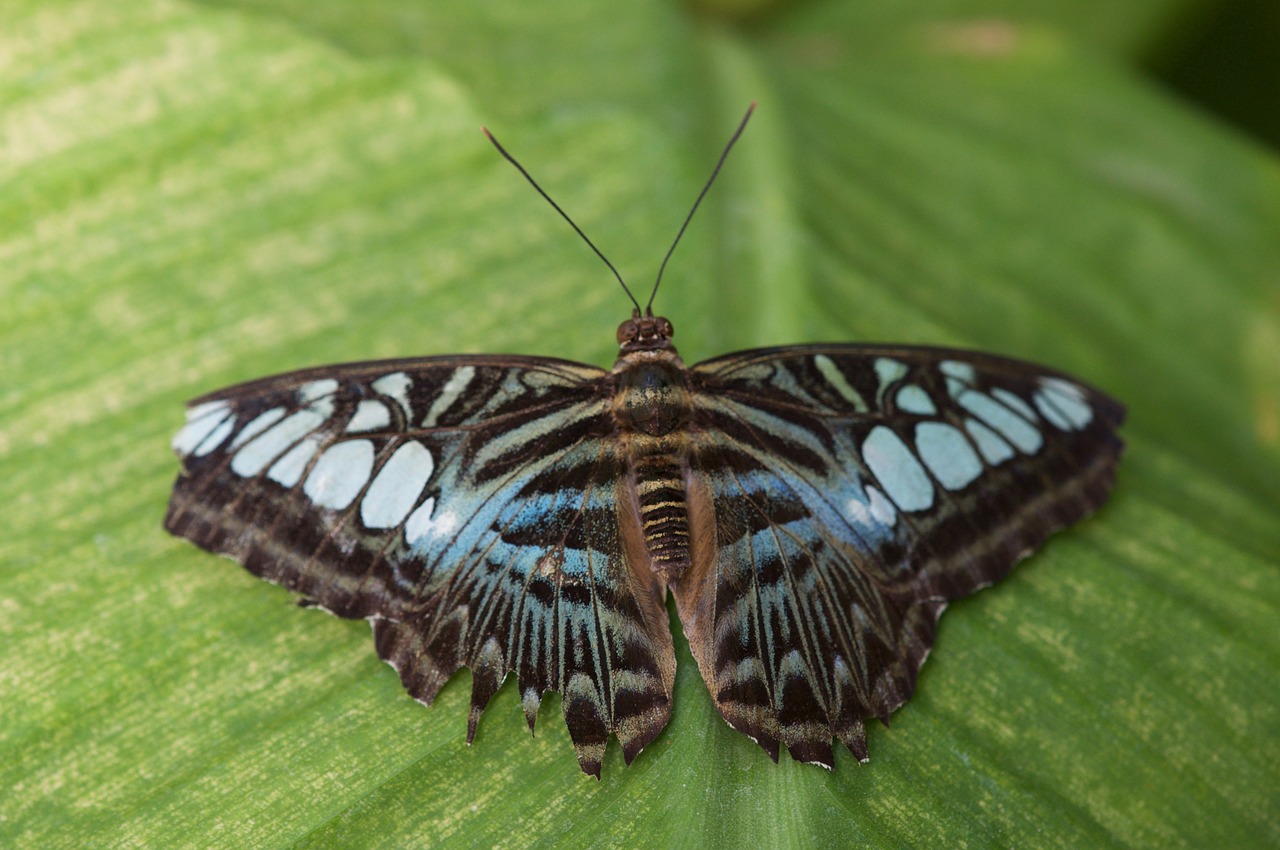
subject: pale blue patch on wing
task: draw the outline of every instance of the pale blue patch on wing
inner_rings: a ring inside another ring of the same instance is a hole
[[[475,366],[461,366],[454,371],[439,392],[423,420],[423,427],[434,427],[437,423],[438,417],[450,408],[460,395],[466,390],[476,373]]]
[[[934,496],[933,487],[924,469],[910,449],[893,431],[884,426],[875,426],[863,442],[862,451],[865,462],[891,500],[902,510],[915,511],[927,509],[933,504]]]
[[[412,413],[408,395],[408,391],[412,385],[412,379],[404,372],[394,372],[376,379],[370,385],[373,390],[394,400],[402,409],[406,418]]]
[[[258,436],[239,449],[233,457],[231,463],[231,470],[242,477],[248,477],[256,475],[282,453],[300,439],[321,426],[326,418],[321,412],[308,408],[294,413]]]
[[[1041,390],[1036,393],[1034,400],[1036,407],[1053,426],[1062,431],[1072,430],[1072,422],[1050,399],[1045,391]]]
[[[174,437],[171,444],[173,450],[181,456],[192,454],[206,439],[214,431],[231,415],[228,403],[224,400],[204,403],[187,410],[185,424]],[[215,446],[209,446],[210,451]]]
[[[366,485],[372,472],[375,454],[373,443],[368,440],[353,440],[332,445],[320,456],[304,483],[304,493],[318,506],[339,510],[346,509]]]
[[[871,515],[869,503],[858,498],[850,498],[846,500],[844,509],[847,518],[852,520],[857,524],[864,527],[871,527],[876,524]]]
[[[896,523],[897,515],[897,509],[881,491],[874,487],[868,487],[867,491],[872,519],[884,526],[891,527]]]
[[[384,402],[366,399],[359,402],[355,413],[351,418],[346,427],[347,433],[358,433],[378,430],[388,427],[391,423],[390,413]]]
[[[859,412],[867,412],[869,408],[863,398],[850,384],[844,375],[830,358],[822,354],[814,355],[814,363],[819,372],[823,377],[835,390]]]
[[[948,377],[956,379],[966,384],[970,384],[975,381],[976,375],[974,367],[970,364],[965,362],[953,360],[945,360],[940,363],[938,367],[940,372]]]
[[[385,463],[374,478],[361,502],[361,519],[366,527],[375,529],[390,528],[404,521],[417,502],[434,469],[434,462],[430,451],[421,443],[411,440],[400,446]]]
[[[869,485],[865,490],[849,497],[844,501],[845,519],[851,519],[858,526],[864,537],[873,541],[885,536],[888,529],[895,525],[897,518],[897,509],[884,495],[881,491]]]
[[[909,413],[927,416],[936,415],[937,411],[930,397],[919,385],[909,384],[902,387],[896,394],[896,402],[899,409]]]
[[[900,361],[886,357],[878,357],[874,363],[874,369],[877,376],[879,389],[881,393],[891,384],[905,376],[908,371],[908,367]]]
[[[405,533],[406,543],[411,546],[436,533],[450,533],[452,528],[446,530],[442,527],[453,523],[442,522],[437,523],[434,517],[435,501],[433,497],[429,497],[416,509],[409,516],[405,525]]]
[[[1041,378],[1042,389],[1034,396],[1036,406],[1046,418],[1061,430],[1083,429],[1092,421],[1093,411],[1086,399],[1084,392],[1077,386],[1067,381],[1057,378]]]
[[[230,449],[235,449],[249,440],[284,417],[286,411],[284,407],[277,407],[268,410],[258,416],[245,426],[236,436],[230,445]]]
[[[965,423],[965,428],[978,446],[979,452],[989,465],[997,465],[1015,456],[1013,448],[989,428],[974,418],[966,418]]]
[[[1041,448],[1043,440],[1039,430],[1009,408],[998,402],[989,396],[974,390],[968,390],[959,394],[957,401],[962,406],[1000,434],[1021,451],[1027,454],[1033,454]]]
[[[296,486],[320,446],[320,438],[314,434],[305,438],[296,444],[268,469],[267,477],[287,488]]]
[[[320,379],[300,386],[298,390],[299,399],[303,404],[307,404],[334,393],[338,390],[339,382],[334,379]]]
[[[983,464],[962,432],[950,425],[937,422],[922,422],[917,425],[915,433],[916,446],[922,460],[942,486],[949,490],[959,490],[975,480],[982,472]]]
[[[223,443],[232,432],[236,421],[234,414],[228,414],[191,453],[197,456],[207,455]]]
[[[1029,422],[1034,422],[1037,418],[1031,407],[1024,399],[1004,388],[996,388],[991,391],[992,396],[1002,403],[1016,412]]]

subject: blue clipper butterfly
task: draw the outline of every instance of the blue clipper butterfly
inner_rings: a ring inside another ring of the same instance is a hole
[[[1094,512],[1108,497],[1122,445],[1116,433],[1125,409],[1103,393],[1055,370],[988,354],[915,346],[823,344],[749,350],[686,366],[673,348],[671,323],[639,305],[612,265],[491,135],[490,139],[613,270],[636,309],[617,331],[621,354],[611,370],[557,359],[501,355],[428,357],[312,368],[220,390],[193,401],[173,445],[182,462],[165,527],[338,615],[371,621],[378,654],[397,670],[410,695],[427,704],[461,666],[473,673],[468,743],[487,704],[509,674],[514,674],[531,732],[543,693],[557,690],[582,771],[598,776],[609,735],[617,737],[627,764],[665,727],[671,712],[675,661],[665,601],[670,590],[699,669],[723,718],[777,759],[782,744],[795,760],[834,767],[833,739],[866,760],[865,720],[887,717],[910,696],[946,604],[998,580],[1054,532]],[[751,114],[748,109],[680,230],[681,236]]]

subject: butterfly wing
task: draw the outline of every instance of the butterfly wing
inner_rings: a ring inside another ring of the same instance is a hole
[[[466,665],[474,676],[468,742],[487,703],[509,672],[515,672],[531,731],[543,692],[557,689],[582,770],[598,776],[608,734],[617,735],[628,762],[661,731],[669,718],[674,659],[662,588],[641,558],[630,564],[615,495],[622,464],[611,436],[603,370],[548,358],[474,357],[389,361],[307,370],[234,387],[194,401],[174,446],[183,464],[169,507],[165,527],[338,615],[372,621],[379,655],[395,667],[412,696],[429,704],[451,674]]]
[[[693,567],[673,590],[691,647],[722,716],[776,758],[781,742],[797,760],[833,766],[832,738],[840,740],[860,759],[867,758],[863,720],[887,717],[910,696],[945,604],[998,580],[1053,532],[1092,513],[1108,497],[1122,445],[1115,432],[1125,413],[1119,403],[1065,375],[1032,364],[976,353],[915,347],[808,346],[737,353],[692,368],[697,410],[691,431]]]

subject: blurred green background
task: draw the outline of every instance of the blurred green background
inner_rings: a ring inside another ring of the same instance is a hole
[[[0,25],[0,363],[0,847],[824,846],[1273,847],[1280,838],[1280,154],[1280,13],[1262,0],[815,2],[396,2],[15,0]],[[735,122],[753,98],[760,109],[668,269],[659,301],[689,362],[744,347],[824,340],[894,341],[977,347],[1050,364],[1105,388],[1129,404],[1128,451],[1114,498],[1095,518],[1059,535],[1003,583],[949,609],[915,695],[887,728],[871,723],[868,765],[841,754],[834,772],[769,758],[718,719],[674,619],[679,665],[673,722],[630,768],[611,746],[600,783],[580,775],[555,698],[546,699],[532,740],[510,686],[492,701],[473,747],[464,744],[469,675],[461,672],[429,709],[412,702],[373,651],[367,627],[294,608],[287,593],[163,533],[159,526],[176,466],[167,446],[187,398],[237,381],[322,362],[456,352],[515,351],[609,364],[626,303],[604,268],[479,134],[487,124],[642,291]]]

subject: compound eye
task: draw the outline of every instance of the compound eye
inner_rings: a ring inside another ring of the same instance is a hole
[[[620,325],[617,330],[617,340],[620,345],[628,342],[634,340],[637,334],[637,327],[634,320],[627,320]]]
[[[672,324],[663,317],[659,329],[659,334],[663,337],[668,338],[672,337],[674,332]]]

